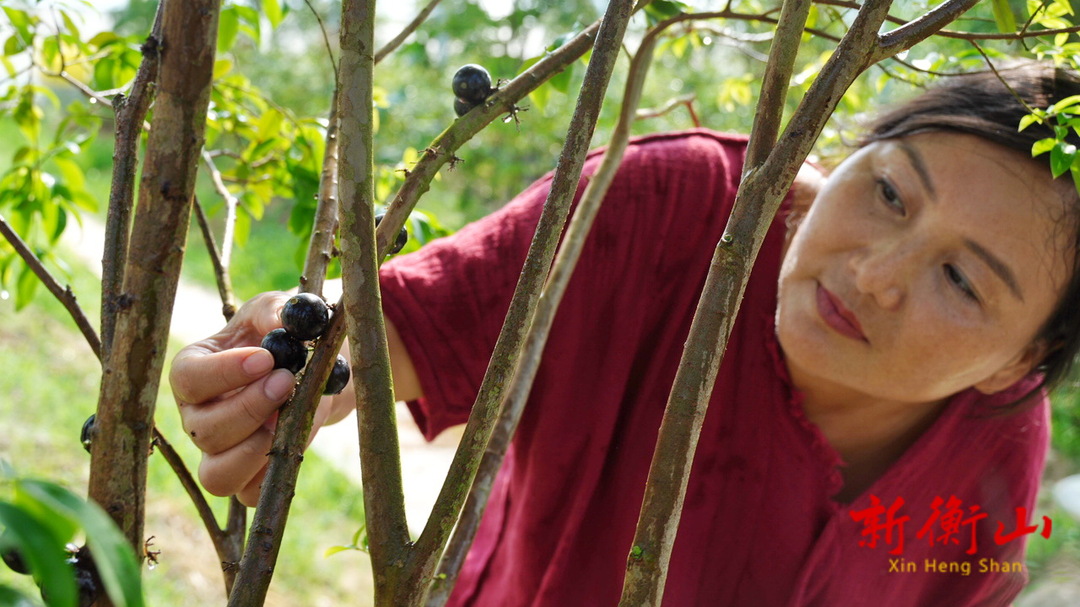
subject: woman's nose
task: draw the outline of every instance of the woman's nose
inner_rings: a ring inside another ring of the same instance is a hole
[[[850,265],[854,279],[854,285],[858,293],[872,297],[879,306],[887,310],[897,310],[904,301],[907,289],[907,282],[910,275],[911,251],[901,243],[878,243],[855,253],[851,258]]]

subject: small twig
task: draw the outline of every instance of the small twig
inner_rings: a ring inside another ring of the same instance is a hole
[[[306,5],[317,21],[323,38],[327,53],[328,59],[330,60],[333,72],[336,76],[338,72],[338,65],[333,53],[333,48],[325,25],[321,16],[312,4],[310,0],[305,0]]]
[[[329,263],[332,258],[334,240],[338,230],[338,200],[337,196],[339,137],[339,120],[338,115],[339,95],[337,86],[335,86],[327,130],[322,172],[319,185],[318,200],[306,257],[300,280],[300,290],[321,295]]]
[[[232,288],[230,275],[227,267],[221,258],[207,218],[199,200],[197,196],[193,199],[193,209],[203,237],[215,274],[215,280],[222,303],[222,312],[226,321],[230,320],[236,311],[235,300]]]
[[[236,548],[236,532],[228,527],[224,529],[219,527],[214,513],[206,499],[198,483],[174,448],[155,427],[153,431],[153,444],[158,450],[175,473],[181,484],[191,498],[198,514],[210,536],[211,540],[220,559],[225,562],[239,559],[240,553]],[[225,577],[226,595],[230,591],[234,576],[226,572]]]
[[[75,296],[71,290],[70,286],[62,287],[59,283],[43,265],[40,260],[0,214],[0,232],[18,254],[44,285],[68,311],[96,356],[100,359],[101,355],[101,342],[92,325],[81,308],[78,304]]]
[[[212,158],[204,148],[202,156],[215,190],[225,201],[226,213],[221,244],[219,265],[224,268],[230,267],[232,247],[234,240],[238,200],[229,190],[223,181],[221,173],[217,168]]]
[[[1043,0],[1037,9],[1031,12],[1030,16],[1024,24],[1020,31],[1021,34],[1025,34],[1034,22],[1035,19],[1053,0]]]
[[[634,116],[636,120],[643,120],[661,117],[671,112],[680,107],[685,106],[689,111],[695,127],[701,126],[693,109],[693,104],[696,100],[696,94],[689,94],[668,100],[665,104],[657,108],[645,108],[637,109]]]
[[[375,53],[374,58],[375,64],[379,64],[383,59],[399,47],[404,41],[409,36],[424,22],[441,0],[430,0],[427,4],[410,23],[406,25],[400,33],[393,39],[387,43]]]

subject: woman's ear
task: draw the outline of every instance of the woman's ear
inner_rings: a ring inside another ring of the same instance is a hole
[[[1041,363],[1049,352],[1049,348],[1045,340],[1039,339],[1026,348],[1007,364],[989,377],[973,386],[978,391],[989,395],[1005,390],[1027,375]]]

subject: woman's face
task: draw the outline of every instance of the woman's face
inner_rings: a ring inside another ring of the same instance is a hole
[[[794,236],[780,272],[777,333],[797,388],[822,389],[828,394],[904,402],[933,403],[972,386],[990,394],[1010,386],[1040,361],[1043,347],[1034,338],[1058,302],[1071,269],[1073,222],[1064,209],[1062,182],[1051,182],[1048,171],[1027,156],[967,134],[931,132],[868,145],[850,157],[828,178]]]

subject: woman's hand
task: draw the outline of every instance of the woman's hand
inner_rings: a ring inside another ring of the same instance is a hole
[[[221,496],[236,495],[249,507],[257,502],[260,484],[266,471],[267,454],[271,447],[277,410],[293,392],[295,376],[286,369],[273,369],[273,356],[259,345],[264,335],[272,329],[280,327],[279,311],[291,294],[282,292],[262,293],[244,304],[229,323],[217,334],[185,347],[174,358],[170,373],[170,383],[179,408],[185,432],[204,454],[198,472],[200,481],[210,493]],[[324,398],[316,414],[312,434],[329,418],[332,398]]]

